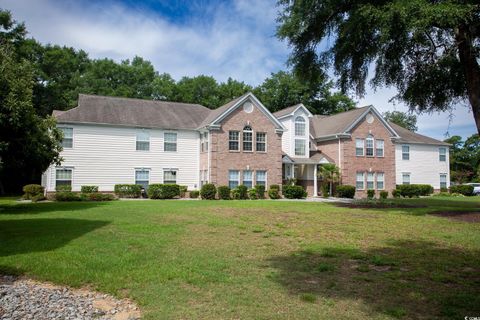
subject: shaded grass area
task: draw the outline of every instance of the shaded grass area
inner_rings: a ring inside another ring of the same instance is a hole
[[[56,203],[16,204],[10,199],[0,200],[0,272],[25,274],[35,278],[73,286],[87,286],[123,297],[128,296],[140,304],[145,318],[232,319],[330,319],[459,318],[480,313],[480,226],[433,216],[427,213],[442,210],[471,210],[480,207],[480,199],[434,199],[398,200],[419,204],[423,208],[353,209],[318,203],[260,201],[143,201],[99,203]]]

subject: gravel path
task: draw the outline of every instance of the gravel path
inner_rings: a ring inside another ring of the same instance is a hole
[[[129,320],[140,319],[140,313],[135,305],[126,299],[122,300],[116,299],[108,295],[82,289],[74,289],[11,276],[0,276],[0,319],[3,320],[37,319],[41,320],[46,319],[62,319],[83,320],[89,319],[106,320]]]

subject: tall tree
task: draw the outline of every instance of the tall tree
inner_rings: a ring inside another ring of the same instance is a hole
[[[55,122],[52,118],[41,119],[35,112],[32,101],[33,81],[33,71],[30,63],[25,60],[18,61],[9,45],[0,47],[0,172],[0,193],[4,192],[4,186],[9,185],[8,191],[19,191],[22,184],[36,181],[44,170],[52,163],[58,163],[60,159],[59,154],[61,147],[60,143],[61,133],[56,129]]]
[[[403,101],[413,110],[424,112],[452,109],[460,101],[469,101],[476,123],[479,134],[480,132],[480,6],[477,0],[392,0],[367,0],[363,1],[345,0],[305,0],[301,1],[279,0],[282,10],[279,19],[278,37],[287,40],[294,50],[289,60],[295,67],[297,73],[309,79],[317,79],[325,76],[325,71],[332,63],[343,92],[353,88],[359,96],[365,94],[365,84],[370,67],[374,67],[373,86],[395,86],[398,90],[397,98]]]
[[[450,151],[450,168],[452,180],[458,183],[462,183],[480,178],[480,139],[478,134],[474,134],[463,141],[460,136],[453,136],[443,141],[451,144]]]
[[[197,103],[205,106],[209,108],[214,109],[220,106],[220,102],[218,88],[218,83],[214,78],[210,76],[201,75],[194,77],[184,77],[177,82],[175,101],[190,103]]]
[[[388,111],[384,113],[383,112],[383,117],[388,121],[392,122],[402,127],[414,132],[418,130],[417,123],[417,116],[413,114],[405,113],[407,112],[395,111]]]

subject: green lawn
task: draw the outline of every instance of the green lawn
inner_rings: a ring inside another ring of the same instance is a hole
[[[447,198],[404,200],[410,203],[429,206],[416,209],[352,209],[321,203],[266,201],[118,201],[107,203],[55,203],[17,204],[11,199],[0,200],[0,272],[25,274],[35,278],[73,286],[87,286],[122,297],[130,297],[139,304],[146,319],[318,319],[461,318],[480,315],[480,224],[457,221],[425,214],[437,210],[480,210],[480,197],[456,199]]]

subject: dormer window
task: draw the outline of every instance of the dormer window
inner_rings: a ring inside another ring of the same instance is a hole
[[[306,132],[306,126],[304,117],[298,116],[295,119],[295,136],[305,136]]]

